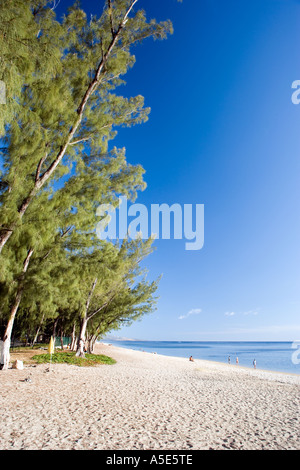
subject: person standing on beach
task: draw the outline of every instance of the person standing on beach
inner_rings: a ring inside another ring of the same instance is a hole
[[[231,362],[231,359],[229,355],[228,357],[228,364],[232,363]]]
[[[256,359],[254,359],[253,362],[254,369],[256,369]]]
[[[237,356],[236,358],[236,365],[240,364],[239,363],[239,360]]]

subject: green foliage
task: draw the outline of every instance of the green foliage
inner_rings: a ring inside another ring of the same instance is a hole
[[[6,84],[6,105],[1,107],[0,126],[0,136],[4,133],[6,124],[12,125],[16,117],[20,115],[22,108],[24,87],[32,86],[36,82],[44,80],[49,81],[58,72],[62,70],[60,58],[60,38],[62,34],[62,25],[55,20],[54,12],[49,6],[49,0],[15,0],[0,3],[0,79]]]
[[[8,9],[6,2],[0,5],[0,19],[4,18],[2,37],[9,40],[0,42],[0,56],[3,63],[3,72],[0,78],[7,84],[8,102],[0,127],[0,132],[5,130],[4,140],[5,144],[2,152],[4,171],[2,176],[0,204],[1,238],[10,237],[20,226],[23,216],[39,193],[40,189],[51,190],[53,184],[73,171],[80,172],[85,168],[93,176],[105,162],[108,152],[108,142],[115,137],[117,126],[129,126],[143,122],[148,118],[149,108],[144,108],[144,101],[142,96],[126,98],[115,93],[115,89],[124,83],[121,78],[134,63],[135,59],[130,50],[134,44],[148,37],[163,38],[172,30],[170,22],[158,23],[154,20],[147,21],[144,12],[131,10],[131,4],[136,2],[117,0],[111,3],[111,8],[105,8],[102,15],[88,20],[84,12],[75,4],[61,22],[57,21],[47,1],[27,0],[18,0],[17,5],[10,1]],[[143,186],[140,168],[124,167],[124,160],[117,159],[123,178],[135,176],[134,188]]]
[[[85,358],[77,357],[76,358],[75,353],[71,352],[55,352],[51,358],[51,363],[60,364],[68,364],[87,367],[90,366],[94,366],[98,365],[103,364],[111,365],[116,363],[116,361],[110,357],[103,355],[90,354],[86,354]],[[50,354],[40,354],[33,356],[32,360],[34,360],[39,364],[50,364]]]
[[[96,239],[96,208],[103,203],[117,205],[120,194],[134,201],[139,191],[145,189],[144,170],[140,165],[131,165],[126,161],[125,150],[108,146],[120,126],[131,126],[148,120],[150,109],[144,107],[143,96],[127,98],[117,93],[117,89],[125,83],[123,77],[136,61],[131,47],[147,38],[162,39],[172,32],[172,23],[148,20],[144,11],[136,9],[137,0],[108,0],[101,15],[88,18],[77,2],[60,21],[56,18],[53,3],[46,0],[17,0],[0,3],[0,79],[6,83],[7,105],[1,105],[0,128],[0,233],[1,248],[0,281],[0,336],[2,336],[17,295],[22,294],[17,319],[17,333],[34,333],[40,325],[45,329],[52,327],[55,320],[60,328],[70,334],[74,325],[78,328],[84,316],[89,320],[87,334],[91,337],[130,323],[153,310],[158,281],[148,282],[139,263],[152,252],[152,241],[126,241],[121,245]],[[33,250],[29,265],[24,273],[24,263],[29,250]],[[90,291],[96,279],[92,297]]]

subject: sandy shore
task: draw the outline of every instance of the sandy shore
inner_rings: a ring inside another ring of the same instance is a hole
[[[101,344],[96,346],[96,353],[109,355],[117,360],[117,364],[86,368],[55,364],[50,372],[46,372],[47,365],[28,366],[23,370],[10,370],[1,372],[0,379],[1,392],[0,397],[1,418],[0,423],[0,449],[57,449],[139,450],[144,449],[159,450],[234,449],[300,449],[300,376],[275,373],[248,369],[237,366],[197,360],[193,363],[185,359],[168,357]],[[23,381],[29,376],[31,381]]]

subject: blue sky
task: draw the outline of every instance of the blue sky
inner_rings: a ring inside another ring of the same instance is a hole
[[[155,242],[156,250],[146,261],[150,280],[163,274],[158,293],[160,297],[156,312],[115,333],[119,336],[145,340],[295,340],[300,339],[300,251],[299,247],[300,237],[300,106],[292,103],[292,81],[300,80],[299,39],[300,2],[295,0],[186,0],[180,3],[174,0],[139,0],[140,7],[145,9],[149,17],[172,20],[175,33],[164,41],[149,40],[135,49],[136,64],[125,78],[127,85],[119,89],[120,94],[145,96],[145,105],[151,107],[149,122],[129,129],[121,129],[112,145],[125,146],[129,163],[141,163],[146,171],[147,189],[138,196],[138,202],[149,206],[154,203],[205,204],[205,243],[200,251],[185,251],[184,240],[159,240]],[[99,12],[99,1],[86,0],[81,3],[87,12]],[[61,0],[58,11],[71,2]]]

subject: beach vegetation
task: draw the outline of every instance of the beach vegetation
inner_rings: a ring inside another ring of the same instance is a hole
[[[111,365],[117,363],[114,359],[108,356],[104,355],[90,354],[86,354],[84,358],[82,357],[77,357],[75,352],[66,351],[64,352],[56,352],[50,356],[49,352],[46,354],[42,354],[34,355],[32,358],[36,363],[41,364],[68,364],[80,366],[92,366],[104,364]]]
[[[148,20],[144,11],[138,9],[138,0],[103,0],[103,10],[97,15],[88,16],[77,1],[61,18],[57,18],[53,3],[46,0],[18,0],[0,3],[0,79],[6,86],[6,104],[1,106],[0,129],[0,368],[8,368],[11,337],[26,336],[33,345],[40,335],[72,336],[71,348],[81,357],[92,350],[96,338],[108,331],[130,323],[153,310],[158,280],[150,282],[140,265],[152,250],[152,240],[125,240],[121,243],[98,239],[96,235],[96,210],[100,203],[117,206],[120,195],[134,201],[140,191],[146,187],[143,167],[127,162],[125,149],[111,146],[118,129],[142,123],[148,119],[150,109],[145,107],[143,96],[126,97],[117,91],[125,83],[124,76],[136,61],[132,49],[147,38],[162,39],[173,31],[170,21]]]

